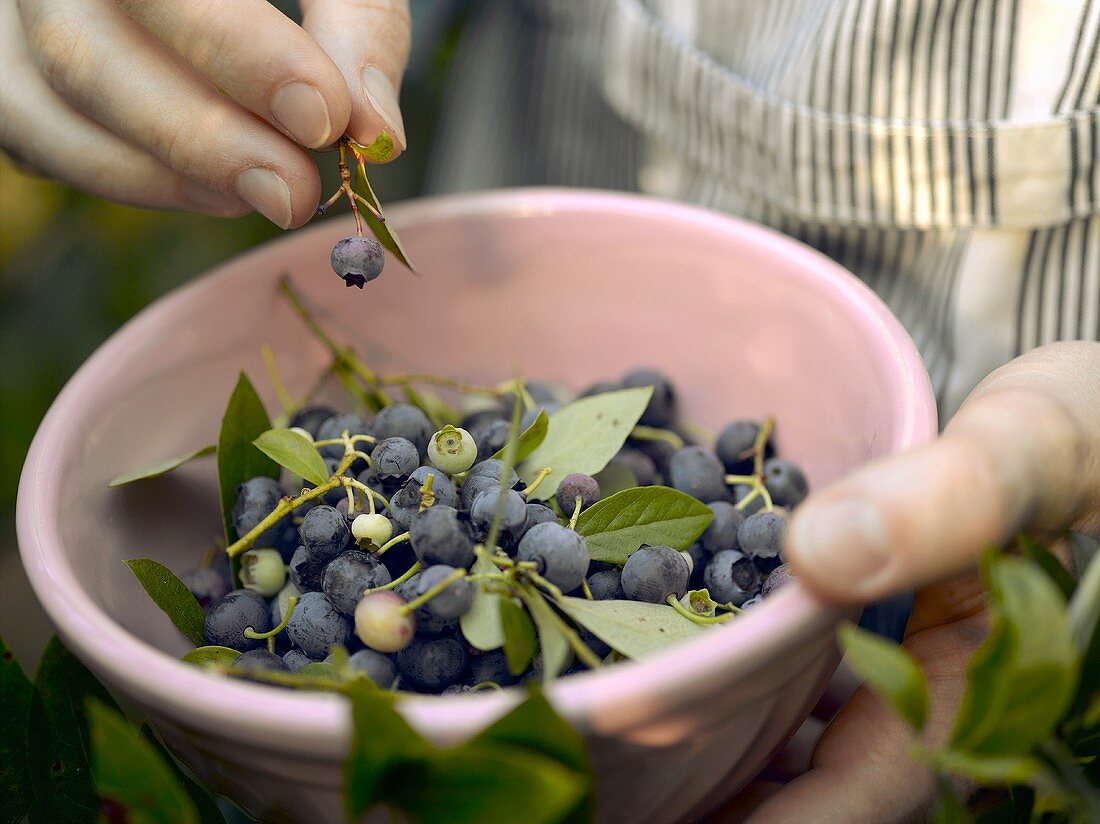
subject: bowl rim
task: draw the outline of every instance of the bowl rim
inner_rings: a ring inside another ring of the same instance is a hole
[[[34,591],[65,643],[101,677],[175,723],[228,739],[238,738],[328,756],[345,751],[350,735],[346,705],[341,696],[277,690],[209,676],[157,648],[115,623],[84,589],[65,558],[59,527],[61,474],[51,456],[79,443],[80,434],[64,426],[83,396],[110,367],[113,356],[126,351],[182,301],[198,299],[204,291],[234,273],[248,257],[275,245],[301,242],[308,232],[331,231],[331,221],[288,235],[242,253],[154,301],[110,336],[70,378],[42,420],[24,462],[17,498],[17,534],[22,560]],[[505,218],[575,211],[608,212],[692,224],[761,247],[793,264],[807,278],[831,281],[837,302],[871,323],[889,350],[904,403],[892,452],[930,441],[937,433],[937,411],[929,377],[913,341],[897,319],[871,289],[837,263],[795,239],[758,224],[698,207],[637,194],[536,186],[412,199],[389,207],[389,218],[397,225],[490,214]],[[792,650],[835,625],[847,611],[822,601],[796,581],[719,633],[710,633],[647,658],[551,682],[546,693],[563,716],[582,728],[598,717],[691,695],[694,685],[734,668],[748,672],[785,648]],[[523,697],[521,689],[450,697],[404,695],[398,707],[411,724],[440,741],[457,742],[481,729]]]

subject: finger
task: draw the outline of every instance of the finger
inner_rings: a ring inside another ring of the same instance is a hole
[[[116,135],[146,151],[177,172],[213,190],[241,198],[282,228],[303,224],[314,212],[321,191],[316,167],[304,150],[217,91],[146,31],[127,17],[111,0],[27,0],[20,5],[30,49],[43,76],[51,86],[80,111]],[[102,59],[102,51],[110,51],[110,59]]]
[[[1003,542],[1022,529],[1059,530],[1096,521],[1100,515],[1100,381],[1100,343],[1069,343],[1044,347],[997,370],[975,390],[938,441],[922,449],[874,463],[811,498],[793,516],[787,542],[787,556],[804,583],[829,599],[848,602],[876,599],[954,574],[971,566],[986,545]]]
[[[317,148],[329,145],[345,132],[350,115],[351,99],[343,76],[323,49],[297,25],[265,0],[235,0],[231,4],[218,0],[119,0],[124,10],[234,100],[264,118],[302,145]]]
[[[391,160],[408,146],[397,96],[408,58],[411,39],[411,20],[407,0],[302,0],[303,27],[332,58],[344,76],[352,95],[351,114],[347,132],[357,143],[368,148],[367,157],[376,163]]]
[[[240,199],[207,189],[170,170],[152,156],[123,141],[76,112],[45,83],[32,62],[22,36],[22,26],[15,3],[0,2],[0,109],[5,114],[0,120],[0,143],[21,165],[103,198],[132,205],[199,212],[221,216],[237,216],[250,210]],[[58,140],[64,144],[58,151]]]

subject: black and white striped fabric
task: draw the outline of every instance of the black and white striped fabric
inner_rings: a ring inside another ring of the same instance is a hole
[[[866,280],[903,320],[923,353],[946,415],[987,372],[1028,348],[1057,339],[1100,339],[1100,0],[522,0],[479,3],[458,52],[430,183],[436,192],[537,182],[638,190],[698,203],[771,225],[824,251]]]

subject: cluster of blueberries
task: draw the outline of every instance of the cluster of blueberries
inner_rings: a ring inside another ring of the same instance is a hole
[[[229,575],[210,568],[194,569],[180,576],[205,609],[205,643],[241,651],[232,666],[253,671],[295,672],[307,663],[323,661],[337,644],[350,651],[350,664],[382,687],[432,693],[462,692],[483,684],[506,686],[541,674],[538,655],[526,674],[512,675],[501,650],[483,652],[466,643],[459,620],[473,605],[478,583],[467,575],[492,530],[495,545],[566,594],[597,599],[623,599],[659,603],[705,586],[716,602],[747,609],[791,577],[781,555],[787,513],[807,495],[807,483],[798,465],[775,456],[770,438],[765,445],[762,485],[732,482],[728,476],[752,476],[761,424],[743,421],[727,425],[711,447],[691,443],[689,433],[679,433],[686,445],[677,447],[675,438],[630,438],[613,461],[629,469],[639,486],[665,484],[707,503],[715,517],[696,543],[682,552],[667,546],[642,546],[621,566],[591,561],[584,539],[568,527],[570,516],[600,500],[599,482],[589,475],[568,475],[557,488],[552,505],[527,500],[520,477],[494,456],[509,439],[511,396],[497,406],[468,415],[458,426],[436,431],[421,408],[405,403],[392,403],[370,418],[315,405],[298,411],[289,425],[316,442],[365,434],[374,440],[355,443],[371,460],[357,459],[345,470],[389,502],[374,512],[348,512],[348,492],[341,486],[304,505],[262,534],[241,557],[240,588],[230,591]],[[636,370],[619,382],[593,385],[584,395],[637,386],[655,387],[640,425],[677,432],[675,393],[666,377],[651,370]],[[241,484],[232,516],[237,535],[246,535],[274,510],[286,493],[276,480],[259,476]],[[526,389],[539,408],[527,412],[525,427],[542,408],[551,414],[569,399],[557,385],[531,382]],[[336,472],[345,453],[343,445],[317,446],[331,473]],[[283,623],[293,596],[296,603],[272,653],[262,635]],[[580,635],[598,657],[610,655],[610,647],[583,630]],[[567,672],[585,668],[578,660]]]

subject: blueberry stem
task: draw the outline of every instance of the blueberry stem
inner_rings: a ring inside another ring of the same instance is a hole
[[[349,139],[345,136],[339,140],[339,172],[341,180],[341,186],[340,190],[346,193],[355,223],[357,236],[362,237],[363,233],[362,226],[362,220],[358,210],[353,189],[351,185],[351,177],[346,158],[346,149]]]
[[[526,574],[530,579],[534,583],[546,590],[555,600],[561,600],[564,596],[559,587],[549,581],[533,570],[527,570]]]
[[[429,472],[420,488],[420,503],[418,511],[422,512],[434,505],[435,501],[435,497],[433,489],[433,485],[435,474]]]
[[[676,610],[681,615],[697,624],[707,625],[721,623],[731,620],[734,616],[730,614],[711,617],[701,616],[685,608],[674,595],[669,595],[666,602]]]
[[[360,205],[365,208],[365,210],[378,220],[384,223],[385,219],[381,212],[374,208],[366,199],[356,192],[352,191],[351,194]]]
[[[233,558],[249,549],[255,540],[269,528],[279,522],[284,517],[306,502],[313,500],[342,485],[342,481],[353,480],[337,476],[312,489],[303,491],[300,495],[294,498],[283,498],[272,512],[263,519],[252,529],[227,548],[226,552],[229,557]]]
[[[392,547],[409,539],[411,533],[405,532],[393,537],[377,549],[374,553],[376,556],[380,556],[384,554]]]
[[[575,531],[576,526],[582,506],[583,502],[582,496],[578,495],[575,498],[575,507],[568,526],[569,529]]]
[[[425,604],[445,590],[453,583],[465,577],[467,573],[465,569],[456,569],[446,577],[418,597],[401,606],[398,610],[402,616],[407,615]]]
[[[756,485],[759,479],[754,475],[735,475],[731,474],[725,476],[725,483],[728,485],[735,485],[739,484],[746,485]]]
[[[678,450],[684,447],[683,439],[676,433],[669,430],[641,425],[636,425],[630,433],[630,437],[636,440],[649,441],[663,441],[668,443],[674,448]]]
[[[548,476],[552,473],[552,469],[549,467],[545,467],[538,472],[538,473],[532,481],[520,493],[526,497],[529,497]]]
[[[587,579],[582,580],[581,588],[585,598],[589,600],[594,600],[594,597],[592,593],[589,585]]]
[[[250,626],[245,628],[244,633],[244,637],[255,640],[268,640],[273,642],[275,636],[286,627],[293,613],[297,603],[297,597],[289,596],[287,603],[287,609],[281,621],[276,627],[269,631],[262,633],[258,633]]]
[[[394,589],[404,583],[415,575],[423,567],[422,562],[418,561],[413,563],[407,571],[397,578],[387,584],[367,589],[363,591],[363,596],[376,592]]]
[[[409,373],[381,377],[378,382],[381,385],[400,385],[414,383],[429,383],[446,387],[468,394],[482,394],[496,397],[505,393],[492,388],[481,386],[426,373]]]
[[[507,439],[502,451],[499,489],[494,512],[485,543],[490,550],[496,549],[496,543],[499,537],[501,525],[507,502],[507,481],[514,468],[523,411],[523,402],[520,394],[515,393],[512,412]],[[519,386],[518,377],[516,381]]]
[[[743,510],[756,498],[761,496],[762,492],[762,486],[758,484],[754,484],[750,492],[743,498],[735,504],[735,509],[739,510]]]
[[[269,345],[265,344],[261,347],[261,354],[265,363],[272,385],[283,407],[284,415],[290,415],[295,403],[283,383],[279,374],[273,353]]]
[[[485,681],[474,685],[470,688],[470,692],[476,692],[490,689],[498,691],[502,691],[502,687],[497,683],[490,681]]]
[[[558,629],[569,643],[577,657],[587,666],[592,669],[598,669],[603,663],[588,646],[581,639],[578,633],[550,607],[549,612],[556,619],[555,623]],[[544,599],[541,593],[529,586],[518,586],[516,592],[527,606],[529,612],[531,612],[531,605],[534,599]]]
[[[763,478],[763,463],[766,444],[774,429],[775,424],[775,420],[774,416],[768,416],[762,424],[758,432],[753,446],[754,460],[754,475],[759,478]]]

